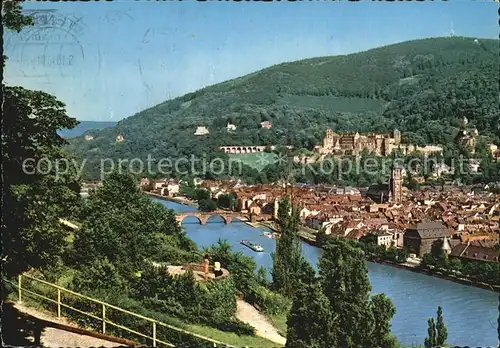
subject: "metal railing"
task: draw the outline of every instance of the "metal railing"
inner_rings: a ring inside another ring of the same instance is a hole
[[[159,343],[163,344],[169,347],[174,347],[176,346],[157,337],[157,327],[162,326],[181,333],[198,338],[207,342],[213,343],[213,347],[234,347],[232,346],[212,339],[162,322],[121,308],[99,300],[83,295],[62,287],[34,277],[27,275],[19,275],[17,284],[4,278],[5,282],[9,283],[18,289],[18,302],[22,303],[23,292],[43,299],[57,305],[57,318],[61,320],[61,308],[63,307],[102,322],[102,334],[106,334],[106,324],[116,327],[147,339],[151,339],[154,347]],[[142,333],[127,327],[111,321],[106,316],[106,309],[112,309],[142,319],[151,323],[152,327],[152,336]],[[61,297],[62,293],[70,294],[102,306],[102,312],[100,316],[80,310],[62,302]],[[22,278],[27,278],[40,283],[57,290],[57,298],[56,300],[22,287]]]

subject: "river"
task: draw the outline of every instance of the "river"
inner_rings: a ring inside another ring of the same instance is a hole
[[[368,262],[369,276],[373,293],[385,293],[392,301],[396,308],[396,313],[392,321],[392,332],[403,345],[422,344],[427,334],[427,319],[436,316],[437,307],[441,304],[448,333],[448,344],[463,346],[482,347],[497,346],[498,293],[464,285],[445,280],[384,265]],[[188,217],[181,223],[188,236],[201,248],[217,243],[218,238],[227,239],[234,249],[254,258],[258,266],[263,266],[269,269],[273,266],[270,253],[275,250],[275,240],[262,236],[263,230],[254,228],[234,219],[231,224],[224,224],[221,217],[210,218],[206,225],[201,225],[195,217]],[[303,243],[302,248],[303,254],[317,270],[317,262],[321,252],[319,248]],[[195,208],[172,202],[153,199],[177,212],[197,210]],[[254,252],[238,243],[243,238],[262,245],[265,251],[261,253]]]

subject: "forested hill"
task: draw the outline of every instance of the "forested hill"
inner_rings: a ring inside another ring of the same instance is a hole
[[[175,157],[188,154],[200,154],[222,145],[250,145],[285,144],[309,148],[320,141],[324,130],[329,127],[339,132],[350,131],[391,131],[395,128],[402,130],[405,141],[419,144],[430,143],[452,144],[464,115],[468,118],[471,126],[476,126],[481,134],[499,141],[500,127],[498,97],[499,70],[498,65],[499,46],[497,40],[455,37],[425,39],[405,42],[348,55],[315,58],[276,65],[236,79],[217,84],[160,104],[121,121],[114,127],[98,131],[92,141],[86,141],[81,137],[74,139],[70,145],[71,149],[91,162],[103,157],[120,158],[146,157],[149,153],[154,157]],[[197,126],[207,126],[210,132],[208,136],[197,137],[193,135]],[[272,130],[261,129],[260,121],[272,121]],[[225,129],[228,122],[237,125],[237,130],[231,134]],[[126,141],[115,143],[116,135],[123,135]]]
[[[89,131],[100,130],[107,127],[111,127],[115,126],[117,122],[111,121],[79,121],[79,124],[75,128],[71,129],[65,129],[58,131],[59,135],[65,138],[70,138],[80,136],[84,134]]]

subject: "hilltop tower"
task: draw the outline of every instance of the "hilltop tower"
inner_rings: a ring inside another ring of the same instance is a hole
[[[323,147],[326,148],[332,148],[334,144],[333,145],[333,140],[334,134],[332,129],[328,129],[325,131],[325,135],[323,141]]]
[[[397,147],[398,146],[401,144],[401,132],[397,129],[395,129],[393,133],[394,143]]]
[[[403,185],[403,183],[402,168],[398,167],[393,164],[391,171],[389,183],[389,188],[391,197],[391,201],[395,203],[401,203],[403,199],[402,191]]]

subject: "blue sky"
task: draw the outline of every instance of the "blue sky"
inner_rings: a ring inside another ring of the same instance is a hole
[[[212,84],[247,74],[278,63],[319,56],[346,54],[388,44],[414,39],[449,35],[452,26],[456,35],[485,38],[498,38],[498,3],[491,1],[458,0],[445,2],[345,2],[282,2],[278,3],[226,2],[168,2],[128,1],[104,3],[23,3],[25,10],[54,10],[46,23],[41,23],[18,34],[5,33],[5,50],[9,58],[4,78],[6,83],[44,91],[54,94],[67,105],[68,114],[81,120],[116,121],[163,101]]]

